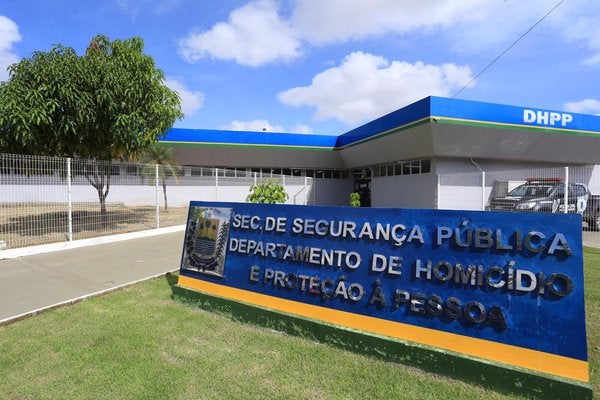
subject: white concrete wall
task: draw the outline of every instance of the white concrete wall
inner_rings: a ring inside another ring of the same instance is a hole
[[[249,192],[250,185],[230,185],[222,184],[218,186],[191,186],[167,185],[167,200],[169,205],[174,207],[187,206],[190,201],[215,201],[244,202]],[[3,185],[0,194],[0,203],[67,203],[68,193],[66,185]],[[106,201],[110,204],[119,203],[128,206],[156,206],[156,190],[154,186],[146,185],[111,185]],[[90,185],[72,185],[72,203],[86,202],[93,203],[98,203],[98,195],[95,189]],[[293,194],[306,192],[304,185],[285,185],[285,189],[290,197],[286,204],[294,204]],[[158,195],[159,203],[162,207],[164,201],[162,186],[159,186]],[[301,195],[296,197],[297,204],[304,204],[305,196]]]
[[[314,179],[314,183],[311,191],[309,204],[333,206],[349,206],[349,197],[353,190],[353,180],[349,179]]]
[[[449,174],[464,173],[486,171],[485,172],[530,169],[553,168],[562,168],[565,164],[520,161],[510,160],[504,160],[482,159],[476,158],[472,160],[468,158],[437,158],[432,161],[432,172],[439,174]]]
[[[435,198],[437,179],[435,174],[427,173],[429,174],[396,176],[386,177],[376,177],[371,179],[371,203],[372,207],[428,208],[435,208]]]

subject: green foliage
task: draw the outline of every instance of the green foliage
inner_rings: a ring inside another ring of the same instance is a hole
[[[153,58],[143,53],[143,41],[139,38],[110,41],[107,37],[100,35],[94,38],[84,56],[78,56],[73,48],[57,45],[49,52],[35,51],[32,56],[9,67],[9,81],[0,83],[0,152],[26,154],[78,157],[107,160],[136,157],[170,128],[176,119],[183,116],[177,94],[164,85],[164,73],[155,66]]]
[[[350,206],[353,207],[359,207],[361,206],[360,195],[359,193],[355,192],[351,193],[350,194]]]
[[[288,198],[288,195],[283,187],[278,182],[271,180],[265,180],[254,184],[250,188],[250,193],[245,200],[252,203],[271,204],[284,204]]]
[[[143,53],[143,41],[139,38],[111,41],[105,36],[99,35],[93,38],[84,56],[78,56],[74,49],[58,44],[49,52],[39,51],[9,67],[9,80],[0,84],[0,152],[21,154],[77,157],[91,159],[85,169],[85,176],[98,194],[103,221],[106,217],[105,201],[110,189],[110,159],[136,158],[172,126],[175,120],[183,116],[178,95],[165,86],[163,72],[155,66],[153,58]],[[99,164],[97,160],[108,160]]]
[[[155,182],[156,176],[156,165],[158,165],[158,178],[163,188],[164,206],[166,211],[168,208],[166,182],[169,177],[174,177],[175,181],[178,181],[178,173],[180,169],[172,153],[172,149],[155,144],[154,144],[145,151],[142,159],[146,164],[139,173],[143,183],[147,177],[151,182]]]

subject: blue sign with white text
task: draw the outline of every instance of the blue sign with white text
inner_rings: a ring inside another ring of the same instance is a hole
[[[499,354],[509,348],[524,348],[523,359],[543,353],[583,362],[587,374],[587,351],[585,326],[581,216],[572,214],[543,214],[407,209],[392,209],[191,202],[180,273],[184,277],[272,297],[275,309],[279,299],[398,323],[398,337],[403,337],[402,331],[414,326],[433,336],[438,332],[473,339],[468,346],[478,346],[478,340],[493,342]],[[533,368],[529,363],[517,364]]]

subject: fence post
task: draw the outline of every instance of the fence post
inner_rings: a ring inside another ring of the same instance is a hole
[[[436,174],[437,180],[436,184],[435,203],[435,209],[439,209],[439,200],[441,183],[441,179],[440,174]]]
[[[304,205],[308,205],[308,177],[305,176],[304,179],[304,185],[305,193],[304,197],[305,197]]]
[[[219,185],[218,174],[219,169],[217,168],[215,168],[215,201],[218,201],[219,196],[218,195],[218,189]]]
[[[485,197],[485,178],[486,174],[485,171],[481,171],[482,175],[482,181],[481,202],[482,200],[481,209],[483,211],[485,211],[486,200]]]
[[[157,163],[155,166],[155,194],[156,216],[156,229],[160,229],[160,215],[159,194],[159,166]]]
[[[569,168],[567,165],[565,168],[564,166],[565,174],[565,179],[564,198],[564,214],[568,213],[568,195],[569,189],[568,191],[569,183]]]
[[[72,222],[73,224],[72,211],[72,183],[71,162],[71,158],[66,158],[67,168],[67,178],[68,200],[68,232],[67,236],[69,241],[73,241],[73,229]]]

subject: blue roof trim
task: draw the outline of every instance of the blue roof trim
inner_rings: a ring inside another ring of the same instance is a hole
[[[430,104],[431,96],[425,98],[393,112],[388,114],[339,136],[337,144],[337,147],[344,147],[398,127],[409,124],[430,116]]]
[[[241,145],[285,146],[296,147],[322,147],[334,149],[338,136],[332,136],[309,134],[275,133],[269,132],[234,131],[172,128],[159,141],[166,142],[207,143]]]
[[[160,140],[171,142],[258,146],[273,146],[328,149],[337,149],[371,139],[377,136],[428,118],[436,118],[461,121],[481,122],[502,125],[512,125],[524,128],[532,127],[559,130],[568,134],[570,130],[575,134],[600,134],[600,116],[489,103],[430,96],[352,130],[340,136],[328,136],[324,135],[260,132],[189,129],[172,129]]]
[[[464,100],[436,97],[431,97],[431,116],[462,120],[479,121],[500,124],[518,125],[522,127],[538,127],[570,131],[600,132],[600,116],[569,112],[518,106],[505,105]]]

